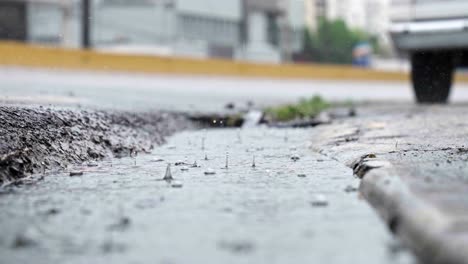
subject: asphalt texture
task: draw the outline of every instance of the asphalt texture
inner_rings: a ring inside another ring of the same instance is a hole
[[[55,107],[34,107],[0,106],[0,119],[2,123],[0,127],[0,185],[9,184],[35,173],[53,169],[64,169],[71,165],[91,161],[97,161],[107,157],[122,157],[140,153],[149,153],[155,145],[162,144],[166,136],[183,129],[192,127],[191,123],[183,115],[163,112],[148,112],[136,113],[121,111],[91,111],[72,109],[62,109]]]
[[[244,130],[225,129],[180,133],[169,139],[168,144],[155,148],[151,155],[108,160],[97,167],[79,166],[69,170],[84,172],[82,176],[70,177],[69,171],[49,174],[38,184],[14,187],[0,196],[0,225],[2,229],[0,239],[0,263],[73,263],[414,263],[412,256],[400,248],[370,207],[359,195],[356,189],[360,181],[353,177],[352,170],[334,159],[311,151],[310,139],[318,136],[314,129],[277,129],[256,128]],[[166,174],[167,163],[172,163],[172,181],[161,181]]]

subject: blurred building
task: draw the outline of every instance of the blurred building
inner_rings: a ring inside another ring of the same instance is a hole
[[[383,45],[389,44],[388,31],[388,27],[390,22],[389,5],[389,0],[305,0],[305,16],[306,26],[312,31],[316,30],[317,24],[320,18],[324,18],[331,20],[341,19],[351,28],[359,29],[377,36]]]
[[[291,55],[301,48],[302,40],[302,30],[304,23],[301,11],[297,12],[297,10],[301,10],[303,6],[302,0],[244,0],[242,39],[243,43],[239,57],[257,61],[290,61]]]
[[[93,48],[98,50],[115,52],[184,56],[203,58],[215,57],[264,62],[278,62],[288,60],[291,54],[300,48],[302,34],[303,16],[297,14],[303,5],[302,0],[134,0],[92,0],[91,17],[91,36]],[[37,43],[77,48],[81,42],[81,0],[2,0],[0,4],[0,28],[8,28],[8,34],[0,32],[0,38],[20,40]]]
[[[68,17],[74,9],[72,6],[74,1],[46,0],[2,0],[0,3],[0,39],[4,39],[43,43],[54,44],[66,44],[66,39],[70,39],[74,34],[69,29],[69,21]]]

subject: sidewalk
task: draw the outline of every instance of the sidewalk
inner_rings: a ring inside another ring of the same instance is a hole
[[[370,106],[359,109],[356,118],[343,120],[327,126],[318,127],[320,136],[314,138],[314,148],[319,152],[349,165],[362,180],[360,188],[363,195],[375,208],[387,223],[391,231],[398,235],[405,244],[415,252],[424,263],[468,263],[468,198],[466,194],[468,190],[468,144],[466,140],[468,133],[468,107],[460,105],[450,106],[428,106],[389,105],[385,106]]]

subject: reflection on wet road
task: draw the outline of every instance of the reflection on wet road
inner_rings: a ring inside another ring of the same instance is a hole
[[[351,170],[337,162],[312,152],[306,144],[313,135],[313,130],[278,130],[258,128],[246,130],[213,130],[181,133],[171,138],[167,145],[155,149],[153,155],[141,155],[134,158],[110,160],[97,166],[86,166],[69,169],[75,171],[85,170],[83,176],[71,177],[66,172],[50,175],[37,185],[24,186],[12,192],[0,196],[0,224],[1,228],[0,253],[2,263],[26,263],[32,260],[36,263],[412,263],[412,258],[404,252],[396,253],[394,242],[384,226],[364,200],[360,200],[355,188],[359,183],[352,175]],[[174,178],[171,182],[161,181],[166,173],[167,163],[171,163],[171,173]]]

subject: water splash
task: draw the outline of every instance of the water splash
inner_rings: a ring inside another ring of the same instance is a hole
[[[163,180],[167,181],[171,181],[174,180],[174,179],[171,172],[171,165],[172,164],[168,163],[166,170],[165,176],[164,176]]]
[[[223,168],[228,169],[229,167],[229,152],[226,152],[225,165],[225,167]]]
[[[240,143],[242,143],[241,130],[239,127],[236,131],[237,138],[237,142]]]

